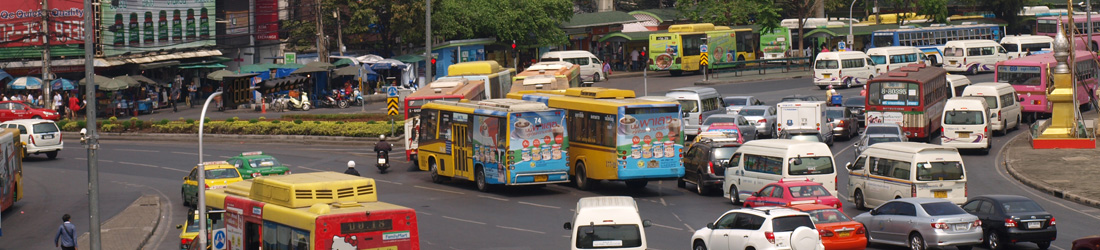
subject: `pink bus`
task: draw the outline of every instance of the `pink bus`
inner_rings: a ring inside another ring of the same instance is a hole
[[[1077,50],[1087,50],[1091,48],[1094,52],[1100,48],[1100,16],[1096,16],[1092,18],[1093,25],[1092,26],[1094,35],[1089,39],[1087,35],[1087,20],[1085,15],[1075,15],[1073,19],[1077,32],[1077,38],[1073,39]],[[1035,34],[1053,37],[1057,34],[1057,25],[1060,21],[1065,26],[1069,20],[1069,16],[1048,16],[1046,17],[1039,17],[1036,22]],[[1089,47],[1085,47],[1087,44]]]
[[[1025,121],[1029,122],[1039,119],[1050,117],[1052,107],[1048,104],[1046,96],[1047,90],[1052,84],[1047,73],[1057,65],[1052,52],[1003,61],[996,65],[995,74],[995,82],[1007,82],[1012,85],[1017,93],[1018,97],[1022,99],[1021,105]],[[1078,81],[1077,101],[1083,106],[1088,104],[1097,85],[1098,68],[1096,55],[1079,49],[1075,54],[1076,77]]]

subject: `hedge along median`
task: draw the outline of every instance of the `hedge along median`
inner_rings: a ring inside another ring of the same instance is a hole
[[[258,119],[244,121],[234,118],[215,121],[207,119],[205,125],[205,133],[218,134],[284,135],[346,136],[351,137],[375,137],[382,134],[390,134],[391,126],[388,122],[374,121],[311,121],[295,120],[291,121]],[[156,121],[152,120],[144,121],[133,118],[126,120],[120,120],[112,118],[98,121],[99,131],[108,132],[181,133],[183,134],[198,133],[199,122],[191,119],[181,119],[176,121],[162,120]],[[57,123],[64,131],[78,131],[87,124],[83,121],[74,121],[62,120]],[[403,133],[403,121],[398,121],[394,126],[396,135]]]

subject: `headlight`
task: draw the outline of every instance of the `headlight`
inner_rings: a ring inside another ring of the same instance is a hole
[[[47,116],[50,116],[57,115],[57,113],[53,112],[45,112],[43,113]]]

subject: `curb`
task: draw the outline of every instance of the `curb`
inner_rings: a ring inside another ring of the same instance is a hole
[[[1091,207],[1100,208],[1100,200],[1082,196],[1071,192],[1066,191],[1043,182],[1032,179],[1022,174],[1013,167],[1008,157],[1012,155],[1007,151],[1011,151],[1011,147],[1009,147],[1006,152],[1006,157],[1004,161],[1004,164],[1008,173],[1023,184],[1036,189],[1044,193],[1049,194],[1055,197],[1074,202]],[[1017,140],[1021,140],[1021,137],[1017,137],[1005,145],[1011,146],[1016,143]]]
[[[317,144],[365,145],[374,145],[378,140],[372,137],[319,136],[299,135],[251,135],[229,134],[204,134],[204,141],[237,141],[241,140],[260,143],[267,142]],[[98,134],[100,140],[132,141],[137,140],[147,140],[151,138],[155,138],[160,141],[169,141],[198,142],[198,134],[125,133],[110,133],[102,132]],[[400,145],[404,145],[403,135],[399,135],[387,140],[396,146]],[[78,132],[62,132],[62,137],[75,138],[81,138]]]
[[[138,245],[137,249],[144,249],[149,240],[156,231],[162,221],[161,216],[162,209],[159,209],[163,206],[160,196],[156,196],[148,195],[149,196],[155,197],[156,203],[157,208],[158,206],[156,220],[152,226],[152,230],[149,231]],[[139,197],[138,201],[145,197],[143,194],[143,197]],[[148,204],[142,204],[143,206]]]
[[[699,81],[692,83],[697,86],[702,86],[717,85],[739,83],[748,82],[763,81],[780,80],[799,79],[809,77],[807,76],[798,75],[800,76],[784,77],[769,78],[757,79],[744,79],[732,80],[710,81]]]

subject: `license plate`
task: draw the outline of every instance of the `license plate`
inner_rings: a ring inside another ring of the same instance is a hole
[[[958,61],[952,60],[948,62],[951,64],[956,64],[957,62]]]
[[[379,158],[378,160],[378,164],[384,164],[386,163],[386,159],[384,158]]]
[[[959,137],[960,138],[969,138],[970,136],[970,132],[959,132],[957,133]]]
[[[945,191],[934,191],[934,197],[937,198],[947,198],[947,192]]]
[[[43,134],[41,138],[44,139],[53,139],[54,137],[54,135],[52,134]]]
[[[823,78],[830,78],[831,76],[831,74],[823,74]]]
[[[956,224],[954,228],[955,228],[955,231],[965,231],[969,229],[967,224]]]
[[[538,182],[543,182],[548,180],[548,176],[546,175],[536,175],[534,178],[535,181]]]
[[[1027,228],[1030,229],[1037,229],[1041,227],[1041,223],[1039,222],[1028,222]]]
[[[837,235],[840,237],[847,237],[851,236],[851,232],[841,232]]]

